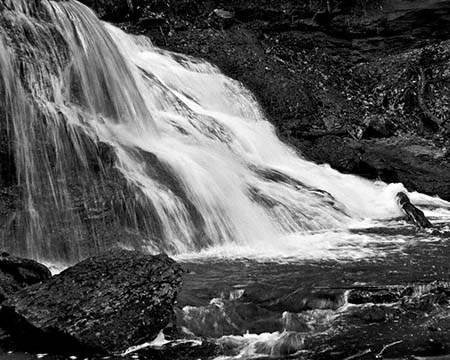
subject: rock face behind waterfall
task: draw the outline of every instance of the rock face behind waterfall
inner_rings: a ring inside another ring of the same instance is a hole
[[[6,330],[20,343],[36,350],[51,352],[84,354],[121,352],[132,346],[154,339],[160,330],[166,326],[171,318],[176,297],[181,285],[181,267],[165,255],[152,256],[124,250],[114,250],[102,255],[88,259],[64,271],[47,282],[16,293],[3,305],[0,314],[0,325]]]

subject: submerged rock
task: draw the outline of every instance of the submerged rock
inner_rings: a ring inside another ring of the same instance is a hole
[[[11,256],[5,252],[0,255],[0,302],[5,300],[8,296],[25,287],[31,285],[47,280],[52,276],[48,268],[41,264],[33,260],[20,258],[19,257]]]
[[[182,268],[166,255],[152,256],[126,250],[113,250],[102,255],[90,258],[64,271],[46,283],[28,288],[15,294],[5,303],[0,311],[0,324],[6,330],[23,346],[35,350],[57,353],[84,354],[101,354],[121,352],[132,346],[154,339],[160,330],[167,325],[173,315],[173,305],[182,282]]]

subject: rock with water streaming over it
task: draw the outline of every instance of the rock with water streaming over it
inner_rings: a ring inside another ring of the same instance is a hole
[[[25,287],[31,285],[48,280],[51,276],[49,269],[43,265],[35,261],[12,256],[6,253],[2,253],[0,256],[0,301],[4,301],[8,296]]]
[[[305,349],[312,352],[309,358],[319,360],[360,358],[365,359],[393,359],[420,358],[447,359],[450,352],[450,285],[448,281],[436,281],[429,283],[418,283],[405,285],[372,287],[349,289],[349,301],[360,305],[351,305],[332,320],[332,331],[321,332],[305,338]]]
[[[173,305],[182,283],[181,275],[183,271],[179,265],[165,255],[152,256],[126,250],[115,250],[90,258],[64,271],[44,284],[31,287],[15,294],[3,305],[0,314],[0,324],[6,330],[24,347],[47,352],[73,354],[104,354],[121,352],[132,346],[153,340],[157,335],[169,322],[173,313]]]

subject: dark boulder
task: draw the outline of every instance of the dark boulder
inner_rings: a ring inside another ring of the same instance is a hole
[[[419,209],[411,203],[408,196],[404,192],[400,192],[396,194],[397,203],[400,207],[406,216],[407,219],[419,228],[430,228],[434,226],[431,223],[425,216],[422,210]]]
[[[29,349],[56,353],[85,354],[101,354],[121,352],[132,346],[153,340],[171,319],[173,312],[173,305],[182,282],[182,268],[166,255],[153,256],[125,250],[114,250],[104,254],[90,258],[64,271],[45,283],[28,288],[13,295],[3,306],[0,311],[0,324],[6,330],[21,344]]]
[[[5,300],[8,296],[25,287],[31,285],[48,280],[51,276],[51,274],[47,267],[33,260],[20,258],[19,257],[11,256],[5,252],[0,255],[0,302]]]

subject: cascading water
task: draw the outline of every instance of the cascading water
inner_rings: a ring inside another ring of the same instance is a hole
[[[15,180],[20,196],[2,223],[2,247],[15,253],[53,261],[72,262],[113,245],[177,254],[197,252],[206,248],[231,247],[255,249],[259,252],[284,251],[289,255],[291,248],[282,246],[293,239],[300,244],[305,233],[348,228],[354,220],[391,218],[400,215],[394,196],[403,186],[370,182],[354,176],[340,174],[327,166],[320,166],[305,160],[291,148],[281,142],[252,95],[239,83],[228,78],[207,62],[155,48],[145,37],[135,37],[97,19],[91,10],[75,1],[47,1],[3,0],[0,4],[0,81],[2,130],[10,138],[17,176]],[[447,207],[443,201],[415,194],[413,200]]]

